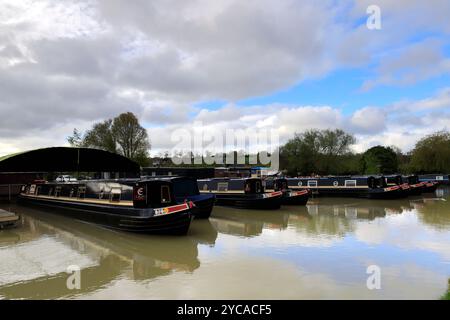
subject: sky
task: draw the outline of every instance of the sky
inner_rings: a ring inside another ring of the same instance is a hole
[[[318,1],[308,0],[214,0],[175,1],[171,0],[78,0],[0,0],[0,155],[42,147],[67,145],[66,139],[75,128],[86,130],[95,123],[127,111],[135,113],[149,134],[154,154],[175,148],[173,133],[179,130],[193,131],[200,124],[207,133],[223,133],[226,129],[247,130],[275,130],[281,143],[308,129],[342,129],[355,135],[357,141],[353,148],[358,153],[374,145],[395,145],[405,152],[411,150],[418,139],[435,131],[450,129],[450,1],[446,0],[369,0]],[[367,20],[372,17],[366,8],[375,4],[380,10],[380,29],[367,28]]]

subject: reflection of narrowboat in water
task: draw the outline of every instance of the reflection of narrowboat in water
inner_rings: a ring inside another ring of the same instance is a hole
[[[192,201],[195,205],[192,209],[192,213],[195,218],[202,219],[206,219],[210,217],[215,201],[215,194],[201,194],[199,191],[196,179],[187,177],[177,177],[144,177],[144,179],[151,180],[157,180],[170,181],[172,184],[175,197],[178,203],[183,203],[187,201]]]
[[[117,181],[95,180],[62,183],[55,182],[51,183],[43,182],[31,184],[24,186],[18,198],[20,202],[52,208],[66,209],[58,212],[69,214],[76,219],[87,221],[110,228],[133,232],[157,234],[186,234],[189,228],[192,216],[191,211],[194,206],[192,202],[177,203],[173,188],[173,184],[169,181],[153,180],[136,182],[131,186]]]
[[[375,199],[395,199],[405,197],[405,194],[401,188],[397,185],[389,187],[386,182],[385,177],[365,176],[360,177],[354,176],[333,176],[331,177],[321,177],[317,178],[313,177],[305,178],[287,178],[288,186],[290,189],[297,190],[311,189],[312,195],[323,196],[356,197]]]
[[[310,193],[310,189],[298,190],[293,190],[288,187],[288,181],[284,178],[275,178],[269,177],[264,180],[265,184],[266,192],[275,191],[283,191],[283,196],[281,201],[282,205],[305,205],[309,199]]]
[[[276,211],[266,211],[250,212],[234,208],[221,208],[219,207],[215,209],[214,214],[210,219],[211,222],[215,229],[220,233],[246,237],[251,237],[260,235],[264,229],[278,230],[282,230],[286,229],[288,225],[289,211],[284,212]]]
[[[212,194],[216,194],[216,205],[230,206],[249,209],[276,209],[280,208],[283,193],[281,191],[265,192],[263,182],[260,178],[243,178],[239,179],[227,178],[215,178],[213,179],[206,179],[197,181],[201,193]]]
[[[189,236],[181,238],[154,237],[150,238],[139,234],[116,232],[100,228],[74,220],[69,220],[64,217],[28,208],[23,212],[24,220],[24,228],[14,230],[20,238],[24,238],[20,243],[22,249],[46,246],[45,250],[58,249],[71,254],[64,255],[55,253],[55,257],[41,257],[45,260],[52,259],[47,264],[52,268],[45,267],[49,274],[25,274],[15,273],[16,280],[0,285],[0,296],[10,299],[20,298],[37,299],[51,299],[89,293],[105,287],[116,279],[126,277],[135,280],[142,280],[153,279],[168,275],[174,272],[192,272],[200,266],[200,262],[198,258],[198,244],[204,241]],[[69,290],[66,285],[68,275],[65,268],[70,264],[74,257],[80,257],[76,264],[80,265],[82,285],[81,290]],[[202,235],[208,238],[208,243],[214,244],[218,232],[206,220],[201,222]],[[26,250],[22,257],[38,263],[40,258],[30,250]]]
[[[393,201],[380,199],[372,200],[344,198],[317,198],[308,203],[307,207],[310,214],[322,214],[324,213],[332,215],[341,216],[352,219],[365,219],[372,220],[378,217],[384,217],[388,214],[401,214],[412,209],[411,201],[406,198]]]

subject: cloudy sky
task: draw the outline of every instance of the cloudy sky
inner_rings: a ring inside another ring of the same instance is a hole
[[[64,145],[74,127],[84,130],[96,122],[128,110],[134,112],[149,132],[154,153],[172,148],[171,133],[180,128],[191,129],[194,123],[203,123],[208,130],[274,128],[283,143],[295,133],[310,128],[341,128],[356,135],[358,141],[354,148],[359,151],[376,144],[396,145],[405,151],[409,151],[419,137],[437,130],[450,128],[450,1],[390,0],[301,1],[295,0],[214,0],[175,1],[171,0],[79,0],[42,1],[38,0],[0,0],[0,155],[38,147]],[[377,4],[381,10],[381,30],[367,29],[367,6]]]

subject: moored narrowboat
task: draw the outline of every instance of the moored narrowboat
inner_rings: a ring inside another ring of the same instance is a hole
[[[449,185],[450,183],[450,175],[446,174],[425,174],[423,175],[419,175],[419,181],[428,183],[431,182],[438,184],[444,184]]]
[[[178,203],[183,203],[188,201],[192,201],[194,203],[194,207],[192,209],[192,213],[196,219],[207,219],[210,217],[213,207],[215,203],[215,194],[209,193],[200,193],[196,179],[188,177],[172,176],[166,176],[164,177],[145,177],[146,179],[151,180],[159,180],[168,181],[172,182],[174,195]]]
[[[216,198],[216,205],[230,206],[248,209],[276,209],[280,208],[283,193],[281,191],[265,192],[263,182],[260,178],[216,178],[212,179],[203,179],[197,181],[200,193],[205,194],[214,194]]]
[[[436,181],[426,181],[428,182],[423,182],[423,193],[434,193],[439,185],[440,184]]]
[[[403,176],[402,177],[402,181],[409,184],[410,190],[410,195],[419,195],[423,192],[425,191],[425,183],[419,181],[419,177],[416,175],[405,175]]]
[[[286,178],[277,177],[275,178],[270,177],[264,180],[265,184],[266,192],[279,191],[283,192],[283,196],[281,201],[282,205],[306,205],[310,195],[310,189],[297,190],[293,190],[288,187],[288,183]]]
[[[399,186],[404,197],[410,196],[411,192],[410,184],[405,181],[403,179],[401,175],[388,175],[390,176],[385,176],[386,182],[389,187],[395,186]]]
[[[195,205],[191,202],[177,203],[173,190],[173,185],[170,181],[150,180],[135,181],[132,186],[118,181],[104,180],[86,180],[88,181],[66,182],[42,182],[29,184],[23,187],[18,199],[20,203],[36,205],[56,209],[57,213],[68,215],[77,219],[89,222],[110,228],[124,231],[153,234],[187,234],[192,218],[192,209]]]
[[[351,197],[359,197],[375,199],[393,199],[405,197],[405,194],[400,186],[388,186],[384,176],[332,176],[330,177],[318,177],[296,178],[287,178],[289,189],[298,190],[310,189],[313,196],[328,196]]]

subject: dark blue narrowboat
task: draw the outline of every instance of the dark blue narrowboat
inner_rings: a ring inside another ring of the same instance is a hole
[[[72,182],[50,182],[41,181],[23,186],[18,201],[22,203],[57,209],[57,213],[66,214],[77,219],[89,222],[110,228],[124,231],[153,234],[186,234],[188,230],[193,216],[192,211],[194,205],[191,201],[183,203],[177,203],[172,182],[159,180],[139,181],[130,180],[126,182],[110,180],[87,180]]]
[[[172,176],[167,176],[163,177],[144,177],[144,179],[155,180],[170,181],[173,186],[173,191],[176,199],[178,203],[183,203],[188,201],[192,201],[195,205],[192,210],[195,219],[208,219],[210,216],[214,206],[216,200],[215,198],[215,194],[210,193],[208,194],[201,194],[198,187],[197,180],[193,178],[188,177]]]
[[[423,175],[419,175],[419,181],[423,182],[427,184],[426,187],[427,192],[434,192],[436,189],[439,184],[448,185],[450,184],[450,175],[446,174],[427,174]]]
[[[409,183],[405,181],[401,175],[387,175],[389,176],[385,176],[386,182],[389,187],[394,186],[399,186],[401,190],[405,197],[411,195],[411,189]]]
[[[310,189],[313,196],[328,196],[351,197],[358,197],[374,199],[395,199],[405,197],[405,194],[399,185],[388,186],[384,176],[331,176],[327,177],[317,177],[287,178],[289,189],[298,190]]]
[[[402,178],[403,183],[408,183],[410,188],[410,195],[414,195],[416,196],[421,194],[426,191],[425,190],[425,183],[419,181],[419,177],[416,175],[403,175]]]
[[[264,180],[266,192],[277,191],[282,191],[283,193],[282,201],[282,205],[306,205],[310,195],[310,189],[297,190],[293,190],[288,187],[288,182],[286,178],[278,177],[269,177]]]
[[[263,185],[263,181],[259,178],[215,178],[213,179],[203,179],[197,181],[200,193],[205,194],[214,194],[216,198],[216,205],[229,206],[248,209],[277,209],[281,207],[282,191],[266,192]]]

